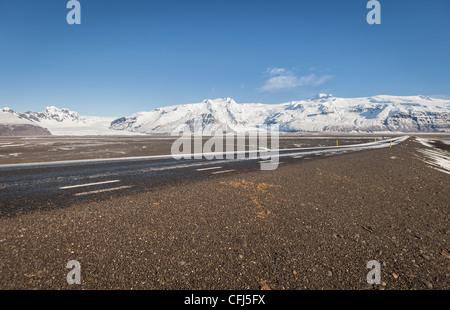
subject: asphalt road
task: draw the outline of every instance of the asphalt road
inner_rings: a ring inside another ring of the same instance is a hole
[[[275,167],[290,162],[318,156],[332,155],[383,147],[388,147],[402,142],[406,137],[398,137],[394,139],[339,146],[296,148],[281,149],[271,154],[258,152],[251,158],[247,151],[242,154],[239,159],[237,153],[233,154],[232,159],[208,159],[203,156],[199,159],[175,159],[171,156],[160,155],[118,158],[82,160],[73,160],[54,162],[23,163],[0,165],[0,215],[11,215],[21,212],[29,212],[37,209],[57,207],[81,201],[87,201],[104,198],[108,198],[112,195],[132,194],[163,186],[172,185],[231,173],[239,171],[256,171],[273,158]],[[217,153],[215,158],[220,154],[225,158],[227,153]]]

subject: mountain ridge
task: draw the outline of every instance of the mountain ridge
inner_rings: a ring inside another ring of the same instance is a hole
[[[32,112],[18,113],[9,108],[0,109],[0,124],[9,126],[9,133],[12,124],[42,127],[41,133],[49,132],[54,135],[122,135],[145,134],[171,134],[181,132],[212,132],[226,128],[230,131],[241,132],[259,130],[262,126],[278,125],[280,132],[324,133],[328,132],[345,133],[410,132],[450,132],[450,100],[438,99],[425,96],[402,96],[380,95],[368,97],[346,98],[335,97],[330,94],[319,94],[313,98],[276,104],[250,103],[238,103],[231,98],[206,99],[198,103],[193,103],[160,107],[150,111],[137,112],[125,117],[109,117],[83,116],[68,109],[49,106],[42,112]]]
[[[320,94],[310,99],[276,104],[248,103],[237,103],[231,98],[206,99],[199,103],[176,105],[158,108],[148,112],[138,112],[126,117],[118,118],[111,123],[111,129],[151,134],[173,133],[179,131],[188,131],[195,132],[220,130],[222,126],[226,125],[234,131],[245,131],[268,125],[279,125],[280,131],[285,132],[359,132],[363,133],[382,132],[450,132],[450,101],[423,96],[399,96],[381,95],[368,97],[348,98],[339,98],[329,94]]]

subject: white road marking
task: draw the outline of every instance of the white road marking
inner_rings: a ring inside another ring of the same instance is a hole
[[[263,161],[259,161],[260,164],[267,163],[272,163],[272,160],[267,160]],[[273,162],[273,163],[276,164],[282,164],[285,162]]]
[[[5,147],[11,147],[24,146],[28,144],[8,144],[4,145],[0,146],[0,147],[4,148]]]
[[[105,184],[115,183],[121,181],[119,180],[112,180],[108,181],[92,183],[83,184],[68,186],[61,187],[58,189],[69,189],[83,187],[98,185]]]
[[[118,187],[112,188],[98,190],[86,192],[78,193],[75,194],[75,196],[81,196],[86,195],[99,193],[112,191],[117,190],[130,188],[133,186],[122,186]]]
[[[196,171],[203,171],[212,170],[219,169],[223,168],[220,166],[216,166],[218,167],[210,167],[206,168],[196,169]]]
[[[232,169],[230,170],[226,170],[213,172],[212,174],[220,174],[229,172],[236,171]]]

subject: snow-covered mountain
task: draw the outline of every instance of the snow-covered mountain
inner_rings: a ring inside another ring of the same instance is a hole
[[[38,128],[44,129],[48,134],[57,135],[77,136],[92,135],[128,135],[139,134],[126,131],[118,131],[110,129],[111,122],[117,118],[114,117],[81,116],[76,112],[63,108],[62,109],[52,106],[46,108],[43,112],[32,112],[18,113],[8,108],[4,108],[2,111],[7,111],[8,115],[4,114],[7,112],[0,113],[0,124],[5,124],[13,122],[32,125]],[[0,135],[13,135],[10,129],[7,133],[7,131],[0,132]],[[20,133],[15,135],[38,135],[32,132],[28,134]]]
[[[238,104],[232,98],[207,99],[199,103],[171,106],[156,109],[150,112],[141,112],[114,120],[111,124],[110,129],[152,134],[171,133],[177,131],[189,131],[193,132],[217,130],[226,124],[230,130],[243,131],[256,128],[262,125],[279,124],[280,131],[287,132],[450,132],[450,101],[421,96],[379,96],[355,98],[337,98],[330,95],[321,94],[311,99],[272,105],[257,103],[246,103]]]
[[[6,125],[9,124],[33,124],[28,118],[24,116],[19,113],[15,112],[15,111],[8,107],[5,107],[0,110],[0,124]]]
[[[23,113],[27,118],[37,124],[48,129],[53,135],[69,135],[73,136],[94,135],[106,135],[131,134],[127,132],[119,133],[117,131],[109,129],[110,124],[116,118],[112,117],[81,116],[76,112],[63,108],[62,109],[52,106],[46,108],[43,112],[29,112]]]
[[[50,132],[46,129],[36,124],[28,119],[23,115],[14,111],[7,107],[0,110],[0,136],[16,136],[39,135],[50,135]]]
[[[150,133],[170,133],[176,130],[181,130],[197,132],[200,131],[213,131],[221,128],[222,125],[226,125],[232,129],[237,130],[253,129],[256,125],[262,124],[272,110],[276,112],[277,106],[257,104],[238,104],[230,98],[212,100],[207,99],[199,103],[173,106],[158,108],[150,112],[142,112],[136,113],[128,117],[123,117],[113,121],[110,128],[117,130],[126,130],[135,132]]]
[[[70,122],[85,122],[86,118],[82,117],[77,113],[64,108],[60,109],[54,106],[49,106],[42,112],[25,112],[24,115],[29,119],[33,121],[40,122],[48,121],[65,122],[69,121]]]
[[[225,127],[229,130],[239,132],[259,130],[262,125],[278,124],[281,132],[358,132],[362,133],[379,132],[450,132],[450,101],[422,96],[380,96],[353,98],[339,98],[322,94],[308,100],[294,101],[280,104],[236,103],[232,98],[207,99],[199,103],[162,107],[149,112],[140,112],[127,117],[118,118],[112,117],[82,116],[71,110],[48,107],[42,112],[34,112],[18,113],[8,108],[0,109],[0,135],[39,135],[43,134],[64,135],[123,135],[146,134],[169,134],[181,131],[199,132],[214,131]]]

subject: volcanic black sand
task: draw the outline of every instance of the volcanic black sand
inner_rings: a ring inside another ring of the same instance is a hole
[[[448,289],[450,285],[450,227],[449,223],[450,175],[434,169],[423,162],[417,149],[425,147],[411,139],[393,147],[304,160],[282,164],[274,171],[233,172],[209,179],[182,181],[175,186],[168,185],[134,195],[102,196],[95,201],[0,218],[0,289],[254,289],[269,288],[273,290],[300,289]],[[75,259],[81,263],[81,285],[68,285],[66,263]],[[381,263],[381,285],[367,285],[366,276],[370,270],[366,266],[371,259]]]

